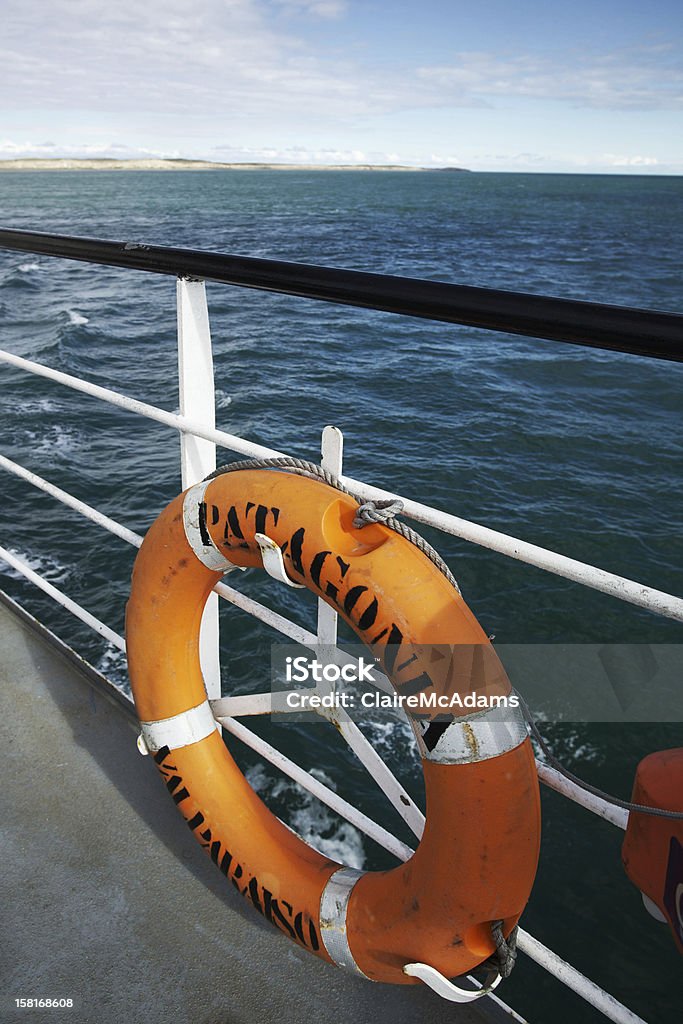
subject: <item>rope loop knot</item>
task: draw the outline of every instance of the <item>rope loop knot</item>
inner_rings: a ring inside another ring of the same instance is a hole
[[[491,922],[491,933],[496,946],[496,953],[486,962],[496,968],[503,979],[509,978],[516,963],[517,953],[518,926],[514,928],[506,941],[502,931],[503,920]]]
[[[316,464],[290,457],[279,456],[265,459],[242,460],[221,466],[204,479],[208,481],[225,473],[257,468],[283,471],[323,481],[330,486],[354,499],[359,505],[353,522],[354,528],[361,529],[369,523],[382,523],[418,548],[439,570],[453,587],[460,593],[458,584],[447,565],[436,551],[424,538],[405,523],[395,517],[403,510],[404,504],[401,500],[396,498],[362,503],[360,497],[349,490],[333,475]]]
[[[353,522],[354,528],[361,529],[371,523],[385,523],[392,520],[402,512],[404,504],[400,499],[385,499],[387,500],[368,501],[359,505]]]

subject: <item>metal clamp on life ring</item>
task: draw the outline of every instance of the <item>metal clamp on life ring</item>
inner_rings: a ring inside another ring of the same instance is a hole
[[[321,855],[277,819],[249,786],[212,723],[199,661],[199,631],[205,601],[225,570],[234,566],[263,568],[262,535],[278,546],[289,582],[304,586],[336,609],[375,656],[399,693],[415,685],[416,649],[422,651],[422,682],[430,653],[439,650],[440,675],[452,676],[462,664],[463,644],[477,650],[480,674],[492,671],[503,689],[510,686],[485,634],[449,578],[408,538],[380,523],[353,525],[359,502],[327,483],[278,469],[240,469],[205,481],[176,498],[153,523],[136,558],[126,623],[130,678],[145,743],[190,829],[226,878],[278,929],[317,956],[374,981],[416,985],[424,964],[450,979],[467,973],[496,953],[490,925],[496,921],[509,937],[528,899],[536,871],[539,843],[539,793],[533,754],[521,714],[509,709],[504,721],[486,711],[456,711],[446,720],[416,726],[424,773],[427,821],[418,849],[407,862],[384,872],[358,872]],[[444,665],[443,649],[453,652]]]

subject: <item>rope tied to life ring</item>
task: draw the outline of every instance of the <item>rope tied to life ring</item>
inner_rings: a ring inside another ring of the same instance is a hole
[[[344,485],[338,477],[314,463],[288,456],[261,459],[241,460],[223,465],[207,476],[204,480],[209,481],[226,473],[250,469],[278,469],[321,480],[343,493],[353,498],[358,504],[353,524],[356,529],[362,529],[367,525],[380,523],[403,537],[425,554],[460,594],[460,588],[450,569],[433,546],[426,541],[419,533],[397,518],[404,508],[403,500],[397,498],[369,500],[364,500]]]
[[[387,525],[389,521],[396,518],[403,511],[404,503],[399,499],[389,499],[385,500],[369,500],[359,505],[353,524],[357,529],[361,529],[370,523],[382,523]]]
[[[506,940],[503,931],[503,921],[499,920],[491,923],[492,936],[496,945],[496,953],[486,963],[496,969],[503,979],[509,978],[515,966],[517,957],[517,951],[518,925],[514,928]]]

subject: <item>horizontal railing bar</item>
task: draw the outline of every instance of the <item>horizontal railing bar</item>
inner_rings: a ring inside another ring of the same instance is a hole
[[[575,992],[609,1019],[619,1024],[647,1024],[644,1020],[596,984],[534,937],[520,927],[517,942],[518,948],[566,986]]]
[[[128,411],[148,418],[175,429],[198,436],[241,454],[254,458],[264,458],[279,457],[281,453],[225,432],[209,428],[191,419],[129,397],[119,393],[8,352],[0,349],[0,361],[61,384],[80,392],[107,402]]]
[[[0,246],[9,249],[155,273],[196,277],[233,285],[461,325],[677,361],[683,360],[683,318],[680,314],[438,282],[195,250],[0,228]]]
[[[466,520],[403,496],[376,487],[343,475],[339,481],[364,499],[398,497],[404,504],[404,514],[417,521],[435,527],[439,530],[542,569],[661,615],[683,622],[683,599],[677,597],[544,548]],[[168,426],[213,441],[221,446],[253,458],[283,457],[283,453],[245,440],[222,431],[206,428],[185,418],[10,353],[0,349],[0,360],[24,370],[57,382]]]
[[[495,992],[489,991],[484,998],[489,998],[500,1007],[502,1011],[506,1013],[517,1024],[529,1024],[528,1020],[501,999]],[[468,974],[468,980],[473,984],[475,988],[479,989],[483,987],[482,982]]]
[[[397,498],[404,503],[402,514],[447,533],[604,593],[623,601],[676,620],[683,621],[683,599],[553,551],[458,517],[392,492],[343,476],[340,482],[366,500]]]
[[[552,767],[537,759],[536,763],[539,780],[549,788],[564,796],[624,831],[628,823],[629,812],[624,808],[618,806],[582,788]]]
[[[0,546],[0,558],[6,562],[27,579],[91,628],[114,646],[125,652],[125,640],[80,605],[38,574],[23,560],[4,548]]]
[[[281,693],[265,692],[245,695],[243,694],[215,699],[210,701],[212,711],[216,720],[276,714],[300,713],[299,709],[290,708],[286,702],[286,692]]]
[[[219,582],[213,589],[219,596],[268,625],[297,643],[310,649],[314,649],[317,644],[317,638],[314,634],[264,605],[225,584]]]
[[[0,467],[25,480],[79,513],[99,526],[118,536],[129,544],[139,548],[143,539],[140,535],[128,529],[86,503],[10,459],[0,453]]]

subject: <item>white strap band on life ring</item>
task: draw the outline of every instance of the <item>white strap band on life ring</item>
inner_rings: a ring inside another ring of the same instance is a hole
[[[205,527],[202,531],[200,523],[200,512],[206,490],[212,480],[203,480],[188,489],[183,500],[183,524],[186,538],[195,555],[203,565],[214,571],[224,571],[235,566],[217,549],[210,537]]]
[[[361,976],[366,977],[358,966],[351,952],[348,940],[346,921],[349,898],[356,883],[364,872],[348,867],[342,867],[330,876],[321,896],[320,911],[320,931],[324,946],[333,962],[340,967],[348,969]]]
[[[141,732],[138,739],[138,748],[142,754],[155,753],[163,747],[168,747],[171,751],[201,741],[210,735],[218,727],[208,700],[201,704],[177,715],[159,721],[141,722]]]
[[[430,723],[421,735],[417,736],[420,753],[423,759],[442,764],[463,764],[486,760],[497,757],[518,746],[527,739],[527,727],[520,707],[496,707],[455,718],[433,744],[429,743],[430,730],[436,723]]]

